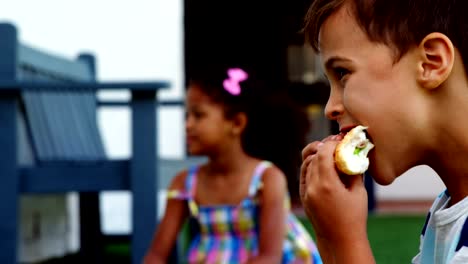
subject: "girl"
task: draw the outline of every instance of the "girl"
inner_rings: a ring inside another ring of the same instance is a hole
[[[255,80],[251,74],[240,68],[228,68],[217,72],[212,70],[200,73],[189,84],[186,100],[187,113],[186,130],[189,154],[209,157],[206,164],[180,172],[173,180],[170,186],[169,197],[165,214],[157,229],[151,246],[145,259],[145,264],[165,263],[174,245],[178,234],[185,220],[189,217],[195,219],[198,224],[198,233],[193,236],[188,250],[187,261],[193,263],[322,263],[310,236],[291,212],[286,176],[283,171],[295,178],[300,160],[300,150],[303,146],[308,125],[306,116],[284,96],[268,96],[263,88],[263,84]]]

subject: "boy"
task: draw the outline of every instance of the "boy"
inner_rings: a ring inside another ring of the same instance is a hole
[[[468,121],[468,82],[467,77],[468,49],[468,0],[315,0],[308,12],[304,30],[308,41],[320,55],[331,89],[325,111],[328,118],[338,122],[341,133],[318,142],[310,143],[303,151],[300,191],[305,210],[314,227],[321,256],[325,263],[375,263],[366,233],[367,198],[362,177],[342,175],[336,171],[333,156],[334,150],[342,135],[357,125],[368,126],[367,134],[376,147],[369,153],[370,163],[369,170],[377,183],[385,185],[390,184],[400,175],[415,165],[426,164],[435,170],[448,188],[436,199],[423,229],[419,254],[413,259],[413,263],[468,263],[468,225],[466,221],[468,213]]]

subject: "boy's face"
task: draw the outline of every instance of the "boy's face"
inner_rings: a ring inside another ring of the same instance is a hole
[[[414,96],[417,91],[414,68],[415,63],[414,56],[410,51],[396,63],[392,49],[385,45],[369,41],[366,35],[357,24],[347,6],[344,5],[327,19],[321,28],[319,39],[320,56],[324,65],[325,71],[331,86],[330,96],[326,106],[326,114],[329,118],[338,122],[341,131],[345,132],[357,125],[369,126],[368,133],[376,148],[369,153],[370,163],[370,172],[379,184],[389,184],[397,177],[416,163],[415,156],[411,155],[417,141],[415,135],[416,129],[409,129],[417,119],[418,96]]]

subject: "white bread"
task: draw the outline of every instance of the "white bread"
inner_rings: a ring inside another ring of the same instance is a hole
[[[368,153],[374,146],[367,138],[365,131],[364,130],[368,128],[364,126],[357,126],[348,132],[337,146],[335,150],[335,155],[334,157],[337,168],[342,172],[348,175],[358,175],[364,173],[368,168],[369,164]]]

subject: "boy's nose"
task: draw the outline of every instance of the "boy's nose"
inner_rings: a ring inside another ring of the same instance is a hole
[[[344,107],[342,103],[341,97],[337,95],[332,91],[327,102],[325,109],[325,114],[328,119],[332,120],[337,121],[339,117],[343,115],[344,111]]]

